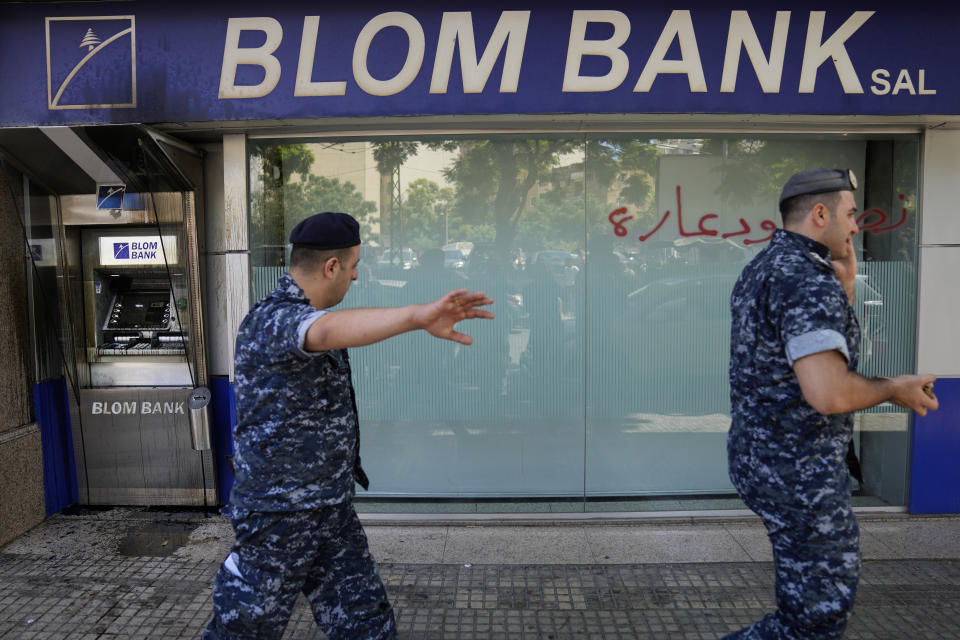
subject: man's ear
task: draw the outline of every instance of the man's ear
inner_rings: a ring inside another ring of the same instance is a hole
[[[324,262],[323,269],[323,273],[324,277],[329,278],[333,278],[336,274],[339,263],[339,258],[335,257],[330,257]]]
[[[818,203],[814,205],[812,213],[814,224],[819,227],[825,227],[828,221],[829,215],[829,211],[823,203]]]

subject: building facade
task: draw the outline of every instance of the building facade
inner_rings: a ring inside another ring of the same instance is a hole
[[[43,438],[15,456],[29,468],[42,456],[47,513],[71,503],[217,504],[229,493],[233,337],[244,314],[286,268],[289,229],[317,210],[349,211],[361,221],[364,239],[361,273],[344,306],[387,306],[427,301],[452,288],[482,289],[496,300],[497,321],[464,328],[477,339],[470,349],[413,334],[354,352],[364,461],[373,481],[360,509],[424,514],[545,513],[564,518],[597,513],[742,509],[727,477],[729,295],[739,271],[779,227],[776,196],[792,172],[815,166],[848,167],[861,178],[856,305],[863,331],[862,374],[935,373],[942,410],[921,420],[889,404],[858,414],[856,445],[865,473],[854,498],[859,509],[960,513],[960,477],[951,462],[960,452],[954,270],[960,265],[960,223],[954,212],[960,173],[960,81],[946,57],[960,13],[940,7],[765,5],[662,5],[595,10],[572,3],[482,5],[453,10],[436,3],[329,10],[292,3],[165,2],[0,5],[5,91],[0,98],[0,150],[33,261],[13,260],[8,272],[29,283],[33,371],[36,402],[10,424],[42,423]]]

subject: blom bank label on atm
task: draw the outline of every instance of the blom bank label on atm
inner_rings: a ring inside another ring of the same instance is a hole
[[[138,236],[103,236],[99,238],[99,259],[102,266],[144,265],[161,265],[177,262],[177,245],[176,236],[140,235]]]

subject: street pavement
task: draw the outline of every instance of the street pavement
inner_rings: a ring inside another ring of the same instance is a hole
[[[668,516],[622,520],[597,516],[591,520],[405,522],[391,517],[364,517],[370,543],[396,612],[401,639],[715,639],[758,618],[774,607],[771,555],[761,523],[750,515]],[[128,508],[76,509],[55,516],[0,549],[0,639],[151,639],[198,638],[211,613],[211,587],[214,574],[233,541],[229,523],[212,512]],[[960,517],[860,513],[864,563],[856,607],[846,637],[852,639],[960,639]],[[301,596],[284,638],[322,639]]]

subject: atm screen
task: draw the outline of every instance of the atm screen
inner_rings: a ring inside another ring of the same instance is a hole
[[[170,291],[135,291],[116,295],[108,320],[104,328],[121,330],[138,329],[150,329],[165,330],[169,328],[170,322]]]

